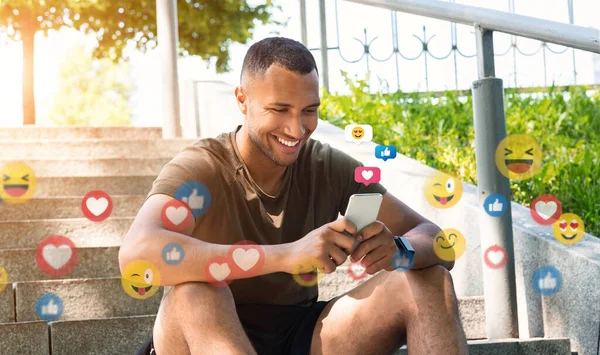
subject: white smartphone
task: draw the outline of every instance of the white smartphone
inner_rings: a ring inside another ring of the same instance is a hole
[[[355,224],[357,231],[359,231],[366,226],[376,221],[383,198],[381,193],[367,193],[365,194],[355,194],[351,196],[344,216]]]

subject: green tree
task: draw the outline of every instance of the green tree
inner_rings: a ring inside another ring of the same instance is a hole
[[[143,52],[157,46],[156,9],[156,1],[140,0],[0,0],[0,31],[5,32],[13,39],[23,41],[23,120],[24,124],[35,124],[34,78],[33,73],[34,55],[34,35],[42,31],[46,36],[49,30],[56,30],[64,26],[77,28],[85,33],[94,33],[98,40],[98,46],[93,55],[97,58],[108,58],[114,61],[123,60],[122,52],[129,41],[134,41],[137,48]],[[252,31],[256,23],[278,23],[271,18],[273,7],[272,0],[266,0],[264,5],[249,6],[246,0],[177,0],[178,10],[180,55],[198,55],[207,60],[215,58],[218,72],[228,71],[229,49],[231,44],[236,42],[245,43],[252,37]]]
[[[60,68],[60,84],[49,117],[52,122],[59,125],[115,126],[131,126],[129,102],[132,90],[130,77],[131,72],[129,63],[115,63],[108,59],[93,59],[91,50],[86,50],[85,45],[82,41],[69,50]]]

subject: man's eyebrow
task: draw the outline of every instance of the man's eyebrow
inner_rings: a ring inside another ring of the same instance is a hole
[[[270,103],[267,105],[273,106],[288,107],[292,107],[292,105],[287,103],[277,102],[272,102],[274,103]],[[306,108],[310,108],[320,106],[320,102],[316,102],[306,107]]]

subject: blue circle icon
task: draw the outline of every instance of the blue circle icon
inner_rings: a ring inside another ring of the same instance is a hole
[[[549,296],[553,295],[558,292],[561,288],[563,282],[561,273],[555,268],[551,266],[545,266],[540,268],[534,273],[533,278],[533,286],[536,292],[543,296]]]
[[[40,296],[36,303],[36,312],[41,319],[45,321],[54,321],[58,319],[62,315],[64,308],[62,300],[56,294],[51,293]]]
[[[184,202],[189,206],[192,211],[193,216],[197,218],[205,214],[210,206],[211,202],[211,195],[207,186],[197,181],[190,181],[179,186],[175,193],[175,198]]]
[[[487,214],[493,217],[501,217],[506,212],[508,208],[508,204],[506,198],[501,194],[496,193],[490,195],[485,199],[484,204],[484,209]]]
[[[414,265],[414,254],[412,253],[398,250],[394,255],[391,260],[393,268],[398,271],[404,272],[410,270]]]
[[[163,261],[169,265],[178,265],[183,261],[185,254],[184,250],[181,244],[174,242],[166,244],[162,251],[162,255]]]

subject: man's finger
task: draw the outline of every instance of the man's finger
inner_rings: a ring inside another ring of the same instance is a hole
[[[348,219],[344,217],[341,217],[335,221],[328,224],[328,227],[333,230],[337,232],[342,233],[345,231],[349,232],[352,235],[356,234],[357,230],[356,227],[353,222],[352,222]]]
[[[373,237],[369,239],[362,242],[351,254],[351,258],[356,261],[360,260],[366,255],[373,250],[378,247],[383,243],[380,238]],[[384,237],[386,235],[380,234]]]
[[[362,261],[361,264],[363,267],[367,268],[379,261],[387,256],[387,251],[385,248],[380,246],[376,248],[367,254]]]
[[[377,235],[383,231],[385,227],[383,223],[379,221],[376,221],[366,226],[361,230],[357,233],[357,237],[360,236],[362,237],[362,241],[372,238],[372,237]]]
[[[331,246],[330,250],[328,252],[330,256],[333,260],[335,262],[336,266],[340,266],[341,265],[346,261],[348,257],[347,253],[341,250],[336,246],[334,245],[335,246]]]

